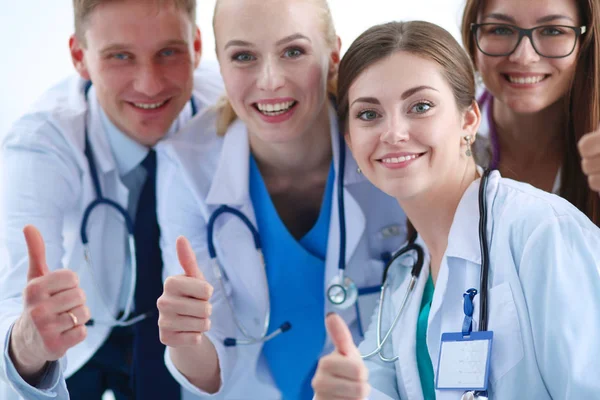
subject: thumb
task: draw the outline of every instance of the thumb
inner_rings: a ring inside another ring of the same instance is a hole
[[[582,158],[592,157],[600,153],[600,129],[589,133],[582,136],[577,145],[580,154]]]
[[[49,270],[46,261],[44,240],[38,229],[32,225],[27,225],[23,230],[28,250],[29,260],[29,265],[27,277],[28,282],[38,277],[44,276],[49,273]]]
[[[326,317],[326,329],[337,351],[344,356],[354,355],[359,354],[354,342],[351,334],[344,320],[339,315],[332,313]]]
[[[183,236],[177,237],[176,246],[177,254],[179,262],[182,267],[184,271],[186,276],[191,277],[197,278],[204,279],[204,276],[198,267],[196,257],[194,252],[188,240]]]

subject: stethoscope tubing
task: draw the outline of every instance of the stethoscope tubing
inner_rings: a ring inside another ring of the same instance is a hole
[[[127,210],[115,201],[107,198],[103,195],[97,168],[95,162],[86,124],[84,135],[84,154],[87,160],[90,174],[96,197],[86,208],[84,211],[80,228],[80,236],[84,249],[84,258],[93,282],[97,282],[94,272],[94,268],[89,245],[89,240],[86,229],[92,212],[99,206],[104,205],[114,209],[122,216],[128,233],[127,238],[130,261],[129,262],[129,289],[125,309],[119,318],[109,317],[109,320],[90,319],[86,325],[91,326],[97,323],[113,326],[119,326],[123,327],[132,325],[154,314],[154,311],[142,313],[130,319],[134,307],[135,287],[137,279],[137,264],[134,233],[134,224],[132,219]],[[94,288],[99,299],[105,311],[106,315],[111,316],[112,314],[106,300],[102,294],[98,285],[94,284]],[[197,107],[192,96],[190,100],[192,116],[197,115]],[[87,81],[84,87],[84,96],[87,100],[88,93],[92,85],[91,81]]]
[[[423,249],[418,244],[414,243],[415,237],[411,241],[391,258],[384,270],[383,281],[381,289],[377,318],[376,335],[377,340],[375,349],[367,354],[361,356],[364,360],[378,354],[380,359],[385,362],[394,362],[398,360],[398,356],[388,358],[383,355],[383,348],[397,324],[414,289],[417,280],[423,267],[424,261]],[[382,317],[382,313],[387,283],[387,274],[390,267],[394,261],[411,250],[417,251],[417,260],[411,270],[411,278],[399,309],[396,313],[395,318],[383,338],[381,337]],[[479,331],[483,331],[487,330],[488,315],[488,302],[489,252],[487,238],[487,184],[492,170],[488,169],[482,175],[479,189],[478,198],[480,215],[479,228],[479,233],[480,247],[482,259],[482,267],[480,281],[480,304]],[[486,394],[478,393],[473,394],[483,398]]]
[[[252,336],[237,316],[232,302],[225,289],[222,266],[218,260],[214,239],[214,230],[215,224],[219,216],[228,213],[238,217],[244,224],[252,234],[255,246],[264,267],[265,264],[262,252],[259,232],[248,218],[240,211],[232,207],[226,205],[222,205],[207,218],[207,243],[209,254],[211,260],[213,272],[216,277],[223,292],[237,328],[247,340],[243,340],[235,338],[226,338],[224,342],[226,346],[247,345],[265,342],[292,328],[291,324],[286,321],[277,329],[270,334],[267,334],[270,323],[270,304],[265,311],[264,324],[260,336]],[[339,135],[339,148],[338,183],[337,187],[338,193],[338,216],[340,228],[340,244],[338,264],[338,274],[343,280],[345,268],[346,248],[346,227],[344,211],[344,182],[345,160],[345,144],[342,134]]]
[[[377,322],[376,329],[377,347],[371,352],[360,357],[366,359],[378,354],[380,359],[385,362],[395,362],[399,356],[388,358],[383,355],[383,348],[397,324],[414,289],[418,278],[422,270],[424,263],[424,253],[422,248],[418,244],[414,243],[415,237],[404,247],[395,254],[388,262],[384,270],[382,279],[383,283],[381,287],[378,311],[377,312]],[[411,270],[411,279],[409,283],[400,306],[390,327],[382,339],[381,333],[383,306],[386,288],[388,284],[387,275],[389,269],[394,261],[408,253],[410,251],[415,251],[417,254],[417,259]]]

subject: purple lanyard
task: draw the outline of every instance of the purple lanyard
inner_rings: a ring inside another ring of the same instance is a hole
[[[478,103],[482,109],[486,106],[487,117],[489,132],[489,141],[490,139],[492,158],[489,167],[491,169],[498,169],[500,158],[500,149],[498,141],[498,137],[496,128],[495,124],[493,120],[493,103],[494,99],[490,92],[485,90],[478,100]]]

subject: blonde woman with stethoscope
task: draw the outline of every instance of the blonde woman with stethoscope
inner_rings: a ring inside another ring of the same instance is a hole
[[[346,139],[363,173],[377,186],[397,199],[420,235],[409,244],[407,254],[395,259],[389,267],[380,306],[361,346],[356,349],[343,322],[334,314],[325,321],[337,350],[321,360],[313,382],[317,399],[468,399],[579,399],[596,397],[600,390],[596,372],[600,370],[600,345],[597,338],[600,327],[600,231],[585,215],[563,199],[525,184],[500,177],[497,171],[481,171],[474,163],[471,148],[481,118],[475,99],[473,71],[467,55],[449,33],[432,23],[416,22],[382,24],[368,30],[353,43],[342,60],[339,73],[340,125],[346,127]],[[430,254],[421,253],[425,244]]]
[[[170,274],[158,303],[161,339],[168,347],[166,362],[175,378],[195,396],[231,399],[312,399],[311,382],[319,357],[333,349],[325,333],[324,318],[326,311],[339,310],[358,342],[376,305],[385,260],[405,239],[405,216],[395,200],[372,185],[360,174],[339,130],[332,96],[339,59],[339,44],[326,0],[219,0],[215,9],[214,24],[218,59],[228,98],[216,112],[198,117],[172,141],[159,146],[158,215],[161,226],[163,257]],[[179,236],[188,237],[191,248]]]

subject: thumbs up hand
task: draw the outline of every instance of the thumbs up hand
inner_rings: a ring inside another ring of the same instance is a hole
[[[352,338],[350,331],[341,317],[336,314],[327,315],[326,322],[327,331],[335,347],[334,352],[320,359],[312,384],[315,394],[315,400],[348,399],[361,400],[368,396],[370,389],[368,382],[368,371]]]
[[[24,291],[24,310],[13,326],[9,346],[9,354],[17,370],[24,380],[31,383],[39,378],[47,362],[57,360],[63,356],[67,350],[84,340],[87,334],[85,324],[90,318],[90,311],[85,305],[85,294],[79,286],[78,278],[75,272],[63,269],[50,272],[46,262],[44,241],[40,233],[34,226],[29,225],[23,228],[29,255],[29,266],[27,276],[27,284]]]
[[[600,193],[600,130],[589,133],[583,136],[578,143],[578,147],[582,160],[582,169],[588,178],[588,183],[591,189],[599,193]]]
[[[195,255],[188,240],[183,237],[178,237],[176,244],[179,261],[185,274],[170,277],[165,281],[163,293],[157,302],[159,313],[158,323],[161,342],[170,347],[194,346],[199,344],[202,339],[202,334],[210,329],[210,317],[212,310],[212,306],[209,300],[213,292],[213,288],[205,279],[198,266]]]

